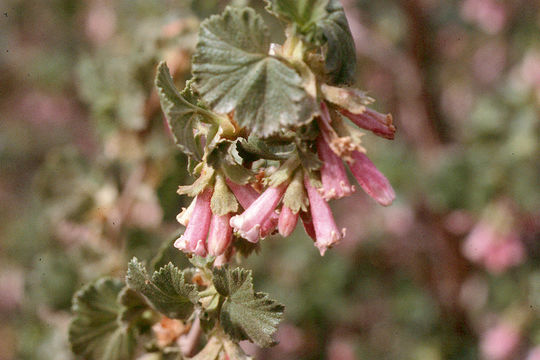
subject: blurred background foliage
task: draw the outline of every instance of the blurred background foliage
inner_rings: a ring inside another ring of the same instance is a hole
[[[540,4],[538,0],[342,0],[356,42],[359,64],[357,87],[369,91],[379,111],[392,112],[399,131],[392,143],[366,136],[371,158],[390,179],[399,197],[391,208],[380,208],[360,192],[334,206],[338,223],[349,229],[346,240],[323,258],[299,228],[290,239],[271,238],[263,241],[261,252],[243,263],[254,270],[256,285],[286,305],[286,320],[278,332],[279,346],[262,351],[242,344],[259,359],[488,359],[540,360]],[[179,86],[189,78],[189,63],[200,19],[222,10],[227,4],[263,7],[263,1],[175,0],[1,0],[0,11],[0,359],[73,359],[66,338],[72,294],[85,283],[104,275],[123,276],[130,256],[148,260],[162,250],[166,259],[181,265],[187,261],[169,243],[182,230],[174,217],[189,200],[176,195],[177,185],[190,181],[184,156],[176,150],[163,120],[153,82],[156,62],[166,59]],[[266,17],[274,37],[283,39],[277,20]]]

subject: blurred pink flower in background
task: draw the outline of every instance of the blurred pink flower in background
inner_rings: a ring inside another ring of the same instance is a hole
[[[526,358],[526,360],[540,360],[540,346],[537,346],[530,350]]]
[[[531,50],[525,55],[522,63],[519,68],[518,73],[519,71],[520,82],[524,83],[525,85],[536,93],[536,97],[538,102],[540,103],[540,48],[535,50]]]
[[[279,343],[277,347],[280,350],[286,353],[295,353],[301,351],[304,346],[306,341],[301,329],[289,323],[285,323],[280,326],[276,335],[276,339]]]
[[[85,31],[88,38],[97,46],[103,45],[115,34],[117,22],[116,15],[113,8],[105,1],[93,1],[91,4],[87,14]]]
[[[72,123],[74,118],[80,118],[76,104],[66,97],[59,95],[53,95],[37,90],[33,90],[24,94],[18,104],[18,113],[22,115],[27,121],[33,125],[40,126],[49,131],[51,126],[63,126],[71,122]]]
[[[494,0],[464,0],[461,7],[461,15],[466,20],[477,24],[484,32],[491,34],[497,34],[503,29],[507,21],[507,12],[502,2]]]
[[[20,305],[23,297],[24,288],[24,284],[23,273],[19,271],[11,269],[9,270],[2,270],[0,277],[0,312],[4,312],[8,313],[13,311],[17,309]]]
[[[484,265],[488,271],[496,274],[501,273],[511,267],[521,264],[525,259],[525,248],[518,234],[514,231],[502,232],[487,222],[481,220],[473,229],[466,239],[463,245],[463,252],[466,258],[472,261]]]
[[[514,355],[519,345],[521,339],[519,331],[512,325],[502,322],[489,329],[481,336],[480,343],[480,351],[483,359],[490,360],[504,360],[515,359]]]
[[[353,347],[349,341],[337,337],[332,339],[328,347],[328,355],[327,359],[332,360],[356,360],[357,358]]]
[[[507,60],[507,55],[506,53],[507,49],[505,44],[499,41],[492,41],[480,47],[475,53],[473,60],[473,68],[475,76],[481,83],[490,84],[499,79],[505,68]]]
[[[512,211],[511,204],[504,200],[501,200],[487,207],[482,218],[473,228],[465,240],[462,248],[464,256],[471,261],[482,265],[491,273],[499,274],[505,271],[509,268],[520,264],[524,262],[526,257],[524,244],[516,227],[515,221],[515,217]]]

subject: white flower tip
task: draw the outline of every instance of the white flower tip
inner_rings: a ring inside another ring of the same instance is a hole
[[[237,230],[236,233],[241,237],[252,243],[258,243],[261,237],[260,234],[260,228],[261,228],[260,224],[257,224],[251,229],[247,231]]]
[[[336,245],[342,240],[346,233],[346,228],[343,228],[341,232],[342,233],[335,232],[337,231],[332,231],[329,239],[324,239],[324,241],[319,241],[319,239],[315,242],[315,246],[320,250],[321,256],[324,256],[325,252],[330,248],[331,248]]]
[[[174,248],[175,247],[180,250],[185,251],[186,249],[186,241],[182,235],[181,237],[176,240],[174,244]]]
[[[241,228],[244,221],[243,220],[241,215],[232,216],[229,222],[230,226],[234,229],[239,229]]]
[[[386,207],[392,205],[393,201],[394,201],[396,196],[394,191],[392,187],[388,187],[385,191],[380,194],[376,199],[379,204]]]
[[[199,240],[198,239],[197,244],[193,252],[194,254],[199,256],[204,257],[207,255],[207,251],[203,240]]]
[[[316,243],[316,245],[318,248],[320,252],[320,255],[323,256],[324,256],[328,248],[329,247],[323,246],[318,246]]]

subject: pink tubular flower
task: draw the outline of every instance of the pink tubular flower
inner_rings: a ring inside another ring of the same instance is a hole
[[[230,221],[230,225],[239,232],[241,236],[251,242],[256,242],[264,235],[262,229],[261,229],[267,220],[271,218],[283,195],[287,187],[286,182],[276,187],[271,187],[266,190],[240,215],[234,216]]]
[[[208,238],[207,243],[208,253],[213,256],[220,256],[226,251],[230,244],[232,240],[232,229],[229,223],[230,222],[231,214],[220,216],[214,214],[212,216]]]
[[[249,185],[240,185],[235,183],[228,179],[226,179],[226,183],[231,190],[242,207],[246,209],[258,198],[260,194],[254,189]]]
[[[319,193],[311,184],[307,175],[304,179],[304,184],[307,191],[310,204],[311,217],[312,217],[316,238],[315,246],[319,249],[322,257],[327,249],[331,247],[342,239],[344,235],[345,230],[344,228],[341,234],[337,227],[330,208],[328,204]]]
[[[322,162],[321,172],[322,188],[320,189],[325,200],[338,199],[349,195],[354,192],[354,188],[349,182],[343,162],[331,149],[323,137],[319,137],[317,143],[318,154]]]
[[[390,140],[394,139],[396,129],[393,124],[393,120],[390,114],[385,115],[373,110],[365,108],[367,109],[361,114],[354,114],[346,110],[342,109],[341,113],[352,121],[356,125],[359,127],[373,132],[374,134]]]
[[[288,207],[284,205],[281,212],[279,219],[278,229],[281,236],[286,237],[290,235],[294,230],[296,226],[298,221],[299,213],[295,213]]]
[[[244,209],[248,209],[257,199],[260,195],[255,189],[249,185],[240,185],[233,182],[228,179],[226,179],[227,184],[237,199],[240,204]],[[262,225],[260,231],[260,236],[263,238],[271,234],[275,230],[278,225],[278,221],[279,217],[277,213],[274,212]]]
[[[395,198],[395,193],[387,178],[379,171],[366,155],[358,151],[354,151],[352,154],[352,160],[354,161],[349,162],[349,166],[354,176],[364,191],[381,205],[386,206],[390,206]]]
[[[211,188],[207,188],[197,196],[191,217],[184,234],[175,242],[174,246],[184,252],[193,253],[200,256],[206,256],[207,252],[206,247],[206,238],[209,230],[212,214],[210,204],[213,190]]]

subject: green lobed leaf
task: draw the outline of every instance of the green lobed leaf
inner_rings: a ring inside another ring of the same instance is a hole
[[[142,296],[133,290],[128,287],[124,287],[118,296],[118,302],[123,305],[123,309],[119,312],[119,319],[124,322],[131,324],[135,322],[140,319],[144,312],[149,309],[148,305]]]
[[[194,305],[198,300],[198,295],[195,285],[186,282],[183,273],[171,263],[168,264],[153,274],[150,280],[146,268],[137,258],[133,258],[129,264],[126,279],[127,285],[132,289],[142,294],[149,304],[156,310],[168,317],[174,319],[187,319],[192,313],[194,309]]]
[[[266,0],[267,5],[266,9],[278,17],[290,22],[294,23],[299,31],[304,34],[313,29],[314,26],[327,15],[326,7],[328,3],[328,0]]]
[[[202,161],[203,151],[198,140],[195,135],[194,130],[201,119],[200,109],[197,105],[197,100],[191,91],[189,84],[183,92],[179,93],[170,74],[169,70],[165,62],[161,62],[158,67],[155,83],[157,88],[162,108],[172,132],[176,143],[186,155],[190,156],[199,161]]]
[[[268,54],[270,44],[268,31],[261,17],[251,8],[235,8],[229,7],[220,15],[213,16],[201,24],[199,39],[193,60],[194,87],[201,95],[204,101],[215,111],[222,114],[228,114],[234,111],[234,117],[240,126],[245,127],[263,137],[278,133],[283,127],[295,126],[311,121],[317,110],[315,99],[308,95],[302,85],[303,81],[296,71],[281,60]]]
[[[252,275],[251,271],[239,268],[231,270],[227,267],[213,269],[213,276],[214,285],[219,294],[225,297],[225,301],[222,305],[220,316],[220,321],[226,333],[234,340],[238,341],[248,339],[253,342],[262,347],[267,347],[276,344],[272,337],[275,332],[284,312],[284,306],[273,300],[269,299],[267,294],[256,292],[253,291]]]
[[[348,85],[354,83],[356,72],[356,51],[354,41],[345,14],[341,5],[338,0],[330,0],[327,8],[328,16],[318,22],[317,27],[317,37],[319,42],[325,46],[325,71],[329,79],[329,83],[333,85]]]
[[[126,360],[132,358],[136,342],[136,329],[121,321],[120,316],[125,309],[118,301],[118,297],[125,285],[119,279],[103,278],[86,286],[75,294],[72,309],[74,317],[69,327],[69,339],[72,350],[75,354],[86,359],[105,360]]]

